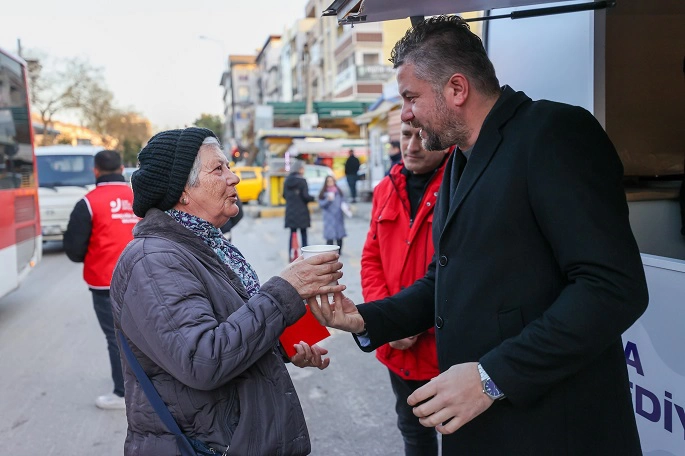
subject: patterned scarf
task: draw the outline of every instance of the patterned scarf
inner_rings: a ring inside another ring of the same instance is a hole
[[[175,209],[166,210],[166,213],[183,226],[191,231],[200,238],[215,252],[219,259],[238,275],[242,282],[250,298],[259,291],[260,287],[258,276],[239,250],[228,241],[223,235],[220,230],[201,218],[195,216]]]

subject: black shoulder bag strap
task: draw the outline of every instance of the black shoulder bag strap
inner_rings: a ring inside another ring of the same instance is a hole
[[[183,434],[168,408],[161,398],[132,351],[122,332],[118,331],[119,339],[130,368],[131,367],[143,389],[146,396],[161,420],[170,432],[175,435],[180,452],[182,456],[197,456],[196,452],[186,436]]]

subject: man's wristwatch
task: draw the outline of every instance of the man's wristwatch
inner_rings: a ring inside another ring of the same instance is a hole
[[[494,382],[489,376],[483,368],[479,362],[477,366],[479,372],[484,393],[494,400],[498,400],[504,398],[504,394],[497,386]]]
[[[359,333],[353,333],[355,336],[360,337],[364,337],[368,338],[368,333],[365,322],[364,325],[363,330]]]

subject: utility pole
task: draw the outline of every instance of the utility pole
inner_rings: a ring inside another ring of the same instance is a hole
[[[313,110],[312,89],[311,85],[310,64],[311,59],[310,57],[309,44],[305,43],[303,47],[303,68],[305,84],[305,96],[306,100],[305,111],[306,114],[311,114]]]

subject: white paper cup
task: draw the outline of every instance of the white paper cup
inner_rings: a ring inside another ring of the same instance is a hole
[[[321,254],[331,252],[338,252],[340,248],[338,245],[310,245],[301,248],[301,256],[305,259]],[[329,286],[338,285],[338,281],[334,281],[328,284]]]
[[[301,248],[301,255],[306,259],[323,253],[332,252],[338,252],[340,247],[337,245],[310,245]]]

